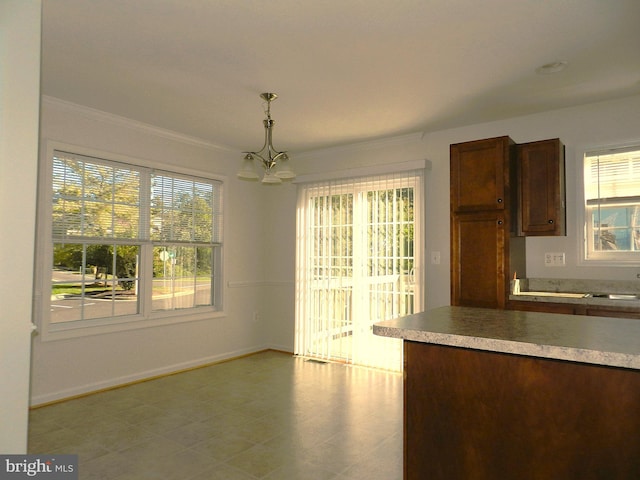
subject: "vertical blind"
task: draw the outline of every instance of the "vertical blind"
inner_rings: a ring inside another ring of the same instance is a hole
[[[422,170],[380,176],[311,183],[299,186],[297,212],[296,319],[295,354],[398,371],[402,368],[402,340],[375,336],[372,332],[373,323],[421,311],[422,305],[422,216],[423,189]]]

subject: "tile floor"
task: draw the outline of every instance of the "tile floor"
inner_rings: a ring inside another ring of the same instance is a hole
[[[397,480],[402,478],[402,375],[331,363],[321,364],[278,352],[269,351],[219,364],[31,410],[29,433],[29,454],[78,453],[80,479],[247,480]]]

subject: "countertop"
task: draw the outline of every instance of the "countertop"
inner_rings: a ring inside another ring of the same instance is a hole
[[[588,316],[449,306],[374,324],[373,334],[419,342],[570,361],[640,370],[640,321],[631,319]]]
[[[604,298],[592,295],[596,293],[625,294],[640,295],[640,281],[588,280],[533,278],[519,280],[520,294],[511,294],[508,300],[522,302],[543,302],[569,304],[590,307],[609,307],[627,309],[640,311],[640,300]],[[511,290],[513,293],[514,286],[512,280]]]

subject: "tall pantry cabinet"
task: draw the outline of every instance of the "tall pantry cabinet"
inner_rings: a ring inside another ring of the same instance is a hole
[[[451,265],[451,304],[457,306],[470,306],[502,309],[506,307],[512,274],[518,270],[524,275],[524,238],[516,238],[511,235],[515,230],[515,220],[512,215],[516,201],[515,143],[507,136],[492,138],[450,145],[450,165]]]

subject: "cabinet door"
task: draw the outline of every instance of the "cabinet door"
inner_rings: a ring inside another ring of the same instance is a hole
[[[508,291],[507,271],[508,245],[506,241],[508,233],[504,212],[493,212],[453,215],[451,225],[451,305],[493,308],[505,308]]]
[[[509,209],[508,203],[510,180],[510,161],[513,141],[507,136],[450,145],[451,208],[453,212],[505,209]]]
[[[640,372],[636,370],[430,344],[404,341],[404,480],[496,479],[639,479],[640,465],[638,434],[640,427]]]
[[[559,139],[552,139],[517,145],[518,158],[517,162],[519,183],[519,234],[527,236],[544,236],[565,235],[565,189],[564,166],[564,148]]]
[[[617,308],[613,307],[597,306],[593,306],[586,309],[586,315],[595,316],[612,317],[623,318],[636,319],[640,319],[640,310],[633,308],[625,307]]]
[[[515,301],[510,301],[508,306],[510,310],[526,311],[550,313],[569,314],[581,314],[574,305],[570,304],[543,302]]]

